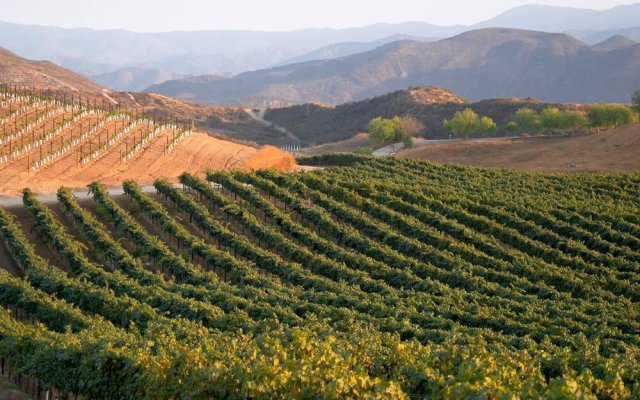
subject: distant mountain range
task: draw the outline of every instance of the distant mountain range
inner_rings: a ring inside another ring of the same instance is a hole
[[[142,91],[152,85],[168,81],[168,80],[180,78],[181,76],[164,70],[152,69],[147,69],[132,67],[118,69],[118,70],[91,76],[92,80],[106,87],[113,88],[122,88],[128,91]]]
[[[411,40],[428,42],[437,41],[439,38],[430,38],[407,35],[394,35],[370,42],[349,42],[337,43],[329,45],[299,56],[287,59],[275,65],[275,67],[317,60],[325,60],[343,57],[354,54],[362,53],[393,42],[404,40]]]
[[[359,100],[412,86],[434,85],[448,88],[471,100],[505,97],[534,97],[544,101],[579,102],[629,102],[631,93],[640,86],[640,44],[629,41],[627,46],[590,46],[568,35],[511,29],[490,28],[467,32],[451,38],[431,43],[412,41],[394,42],[367,52],[331,60],[313,61],[240,74],[232,78],[198,82],[179,80],[152,86],[149,90],[194,101],[222,104],[250,104],[258,106],[275,106],[313,102],[336,104]]]
[[[480,114],[492,117],[502,130],[514,111],[523,106],[530,107],[540,111],[549,104],[529,98],[521,99],[492,99],[475,102],[440,87],[411,87],[359,101],[352,101],[335,106],[312,103],[258,111],[243,107],[220,107],[186,102],[155,93],[129,92],[114,92],[97,84],[78,74],[49,62],[24,59],[5,49],[0,48],[0,82],[16,84],[23,89],[47,92],[70,99],[69,93],[74,93],[75,97],[107,106],[118,105],[126,109],[136,109],[158,118],[177,119],[186,123],[195,123],[198,127],[215,135],[222,135],[239,140],[256,142],[262,144],[290,144],[292,140],[305,145],[311,145],[343,140],[361,132],[369,120],[377,116],[411,115],[423,122],[426,127],[425,135],[429,137],[442,137],[445,133],[442,128],[442,119],[451,117],[455,112],[469,106]],[[492,29],[467,33],[457,38],[467,40],[472,36],[476,42],[498,43],[491,35],[503,36],[509,33],[514,36],[506,51],[517,50],[519,45],[514,46],[514,38],[527,39],[531,52],[545,54],[537,42],[546,42],[538,36],[557,36],[566,39],[564,46],[547,44],[559,55],[575,47],[596,54],[605,54],[639,47],[628,39],[618,36],[591,47],[583,44],[565,35],[555,35],[526,31]],[[200,76],[189,78],[185,81],[197,86],[229,81],[221,76]],[[458,54],[462,63],[470,55],[450,44],[450,51]],[[385,45],[392,48],[402,44],[427,45],[435,46],[439,44],[408,41]],[[551,105],[567,109],[585,109],[584,106],[569,103]],[[594,80],[592,85],[596,91],[600,90],[599,83]],[[458,66],[451,60],[448,65],[454,69]],[[359,59],[360,55],[346,57]],[[315,64],[311,62],[296,65]]]
[[[485,27],[507,27],[554,32],[570,31],[586,43],[595,44],[619,33],[640,42],[640,3],[601,11],[534,5],[518,7],[487,21],[471,26],[440,26],[422,22],[411,22],[396,24],[381,24],[345,29],[311,29],[286,32],[224,31],[169,32],[163,33],[138,33],[121,30],[66,29],[51,27],[0,23],[0,45],[27,58],[49,60],[83,74],[116,90],[138,90],[144,82],[157,82],[169,77],[210,74],[229,77],[236,74],[268,67],[318,59],[336,58],[372,50],[376,47],[400,39],[447,38],[467,31]]]
[[[589,44],[594,44],[602,42],[614,36],[623,36],[636,42],[640,42],[640,26],[637,27],[599,31],[588,30],[572,31],[566,32],[571,35]]]
[[[623,5],[606,10],[595,10],[576,8],[530,4],[508,10],[496,17],[473,26],[474,28],[502,27],[551,32],[563,32],[579,30],[608,30],[616,28],[624,28],[640,26],[640,4]]]
[[[67,29],[52,27],[24,25],[0,22],[0,45],[29,59],[45,59],[93,78],[122,69],[134,68],[148,70],[149,75],[156,75],[158,70],[164,73],[183,75],[211,74],[228,76],[242,72],[268,67],[293,57],[299,56],[330,44],[346,42],[370,42],[396,35],[407,35],[415,37],[444,37],[463,31],[464,27],[439,27],[426,23],[378,24],[359,28],[341,29],[311,29],[287,32],[222,31],[171,32],[161,33],[138,33],[121,30]],[[119,86],[112,89],[131,90],[131,86]]]

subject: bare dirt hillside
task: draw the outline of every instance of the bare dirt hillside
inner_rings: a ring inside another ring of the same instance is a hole
[[[406,93],[413,102],[421,104],[433,104],[454,103],[458,104],[462,103],[466,103],[466,99],[463,98],[446,89],[434,86],[428,86],[426,87],[412,87],[406,90]]]
[[[60,67],[53,63],[48,61],[34,61],[25,59],[20,57],[6,49],[0,47],[0,80],[3,84],[8,82],[22,86],[32,87],[37,90],[59,90],[88,93],[101,93],[104,88],[88,79],[67,69]]]
[[[562,172],[616,172],[640,170],[640,123],[588,136],[557,138],[525,138],[476,142],[468,142],[430,145],[418,148],[401,151],[397,156],[404,157],[489,167],[511,168],[535,171]]]

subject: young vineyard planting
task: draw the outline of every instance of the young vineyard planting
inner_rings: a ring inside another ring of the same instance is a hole
[[[33,94],[26,94],[0,86],[0,178],[8,171],[14,174],[18,171],[34,173],[58,163],[57,167],[66,171],[73,168],[81,170],[91,167],[107,156],[115,154],[117,158],[115,165],[128,163],[137,156],[150,148],[153,142],[160,142],[166,154],[170,153],[176,144],[188,137],[192,132],[191,128],[180,126],[172,122],[159,122],[144,116],[116,108],[108,110],[100,105],[91,105],[76,98],[76,102],[40,96]]]
[[[8,273],[0,269],[0,355],[13,372],[43,391],[100,399],[245,398],[545,398],[622,399],[640,396],[640,174],[537,174],[436,164],[410,160],[332,155],[304,160],[307,164],[341,166],[307,172],[208,172],[206,179],[184,172],[178,185],[158,179],[151,193],[133,181],[123,182],[124,195],[113,196],[99,183],[89,184],[92,200],[78,200],[68,188],[60,188],[56,205],[43,204],[28,188],[23,191],[24,210],[0,210],[0,235]],[[113,137],[134,124],[146,124],[131,117],[116,130]],[[143,142],[163,133],[159,126],[139,136]],[[16,98],[22,110],[30,99]],[[184,139],[178,134],[166,148]],[[124,154],[133,157],[138,150],[132,147]]]

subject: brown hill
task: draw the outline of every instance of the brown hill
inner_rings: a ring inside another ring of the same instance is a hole
[[[455,37],[431,43],[412,41],[398,41],[367,52],[331,60],[313,61],[241,74],[229,79],[219,79],[206,82],[173,81],[153,86],[148,90],[197,101],[231,105],[235,104],[276,105],[312,102],[335,104],[359,100],[412,86],[434,85],[448,88],[471,100],[505,97],[534,97],[546,101],[569,102],[628,102],[632,91],[640,85],[640,44],[607,50],[590,46],[566,34],[549,33],[499,28],[491,28],[467,32]]]
[[[80,75],[48,61],[34,61],[25,59],[20,57],[6,49],[0,47],[0,82],[5,83],[11,83],[19,86],[33,88],[37,90],[51,90],[80,93],[93,94],[101,94],[104,89],[103,87]]]
[[[412,87],[404,91],[400,91],[399,95],[405,94],[414,102],[420,104],[432,104],[455,103],[467,103],[466,99],[456,95],[454,93],[447,89],[431,86],[427,87]]]
[[[176,120],[185,124],[194,123],[197,128],[214,136],[225,139],[238,141],[250,145],[279,145],[292,142],[287,136],[269,124],[254,120],[242,107],[219,107],[194,103],[154,93],[134,92],[110,92],[103,95],[107,100],[99,98],[95,100],[107,104],[112,103],[114,107],[119,107],[150,115],[157,119],[165,119]]]
[[[634,124],[609,131],[587,136],[571,137],[502,139],[461,142],[429,145],[401,151],[397,156],[444,162],[489,167],[511,168],[535,171],[560,172],[607,172],[640,171],[640,124]]]
[[[441,124],[445,118],[451,118],[454,113],[466,107],[472,108],[476,113],[492,117],[500,128],[510,120],[513,113],[518,109],[525,106],[540,111],[545,107],[552,105],[562,109],[581,107],[574,104],[553,104],[538,102],[532,99],[503,99],[485,100],[474,103],[467,103],[465,99],[445,89],[433,87],[425,88],[410,88],[365,100],[343,104],[336,107],[313,104],[307,104],[282,108],[269,109],[265,114],[265,118],[295,134],[305,145],[315,145],[345,140],[364,130],[368,122],[375,117],[391,118],[395,115],[407,115],[415,117],[425,125],[426,129],[423,135],[429,138],[446,136]]]

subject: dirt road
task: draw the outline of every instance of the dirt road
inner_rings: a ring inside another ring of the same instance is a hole
[[[277,130],[296,143],[301,143],[301,140],[294,134],[285,128],[265,119],[264,117],[267,109],[259,109],[257,113],[252,109],[247,109],[243,110],[253,119],[258,122],[259,122],[268,127],[271,127]]]
[[[23,204],[21,196],[0,196],[0,206],[5,207],[12,207],[19,206]],[[44,194],[42,195],[38,195],[39,200],[47,204],[55,203],[58,201],[56,194]],[[86,190],[77,190],[73,192],[74,196],[79,199],[86,199],[91,197],[88,189]],[[116,188],[109,188],[108,191],[111,196],[115,196],[122,195],[124,192],[120,186]],[[142,186],[142,190],[147,193],[152,193],[156,191],[155,187],[151,184],[146,186]],[[182,186],[176,183],[176,187],[180,187]]]

